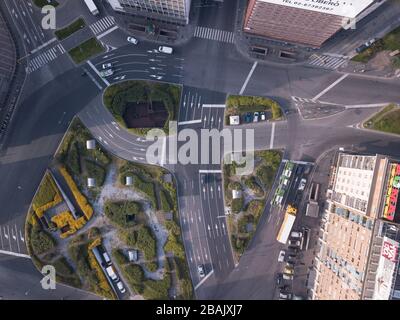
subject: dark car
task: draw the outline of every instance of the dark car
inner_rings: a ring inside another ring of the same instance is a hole
[[[282,274],[278,273],[280,274],[277,274],[276,281],[276,283],[278,286],[283,284],[283,278]]]
[[[249,112],[247,113],[246,114],[244,118],[244,122],[248,123],[253,122],[253,114]]]

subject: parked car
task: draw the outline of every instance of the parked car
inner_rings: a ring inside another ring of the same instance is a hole
[[[290,261],[287,261],[286,263],[286,267],[293,269],[295,265],[294,266],[294,262]]]
[[[266,119],[266,113],[264,112],[260,112],[260,119],[261,121],[265,121]]]
[[[165,46],[159,46],[158,51],[162,53],[168,54],[172,54],[173,52],[173,48]]]
[[[287,257],[287,261],[295,261],[296,259],[296,255],[292,254],[289,254]]]
[[[118,284],[116,284],[118,288],[121,293],[125,293],[126,291],[126,290],[122,282],[120,281],[118,282],[116,283]]]
[[[104,70],[112,67],[112,63],[106,63],[102,64],[102,69]]]
[[[278,275],[277,273],[276,282],[276,283],[278,286],[282,284],[283,282],[284,277],[283,276],[280,272]]]
[[[300,165],[298,167],[297,165],[296,171],[296,175],[301,175],[303,173],[304,169],[304,167]]]
[[[119,278],[116,274],[113,267],[111,266],[110,266],[106,268],[106,271],[108,275],[111,279],[112,280],[116,282],[120,281],[119,280]]]
[[[252,115],[249,111],[248,114],[247,112],[244,118],[244,122],[248,123],[252,122]]]
[[[104,261],[107,266],[110,266],[112,263],[110,258],[107,252],[103,252],[102,254]]]
[[[285,267],[283,271],[283,274],[292,275],[294,274],[294,269],[290,267],[286,266]]]
[[[278,261],[279,262],[283,262],[285,257],[285,252],[286,251],[282,250],[279,252]]]
[[[305,300],[305,298],[301,296],[293,295],[292,298],[292,300]]]
[[[289,240],[289,246],[299,247],[301,245],[301,241],[299,240]]]
[[[301,191],[303,191],[305,187],[307,180],[304,178],[302,178],[299,184],[298,190]]]
[[[279,295],[279,299],[282,300],[290,300],[292,299],[292,295],[291,293],[283,292],[281,291]]]
[[[135,38],[131,36],[128,36],[127,39],[127,41],[135,45],[139,44],[138,43],[138,40]]]
[[[294,238],[301,238],[302,236],[302,232],[296,231],[292,231],[291,233],[291,237]]]
[[[293,275],[291,274],[285,274],[285,272],[282,276],[283,279],[286,280],[293,280]]]
[[[202,265],[198,265],[197,268],[198,273],[201,279],[202,278],[205,276],[204,266]]]
[[[258,122],[259,118],[259,112],[254,112],[253,122]]]

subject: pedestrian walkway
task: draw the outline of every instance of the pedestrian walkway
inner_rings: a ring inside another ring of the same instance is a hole
[[[323,68],[327,69],[331,69],[333,70],[338,68],[347,62],[348,62],[348,58],[339,56],[323,55],[313,54],[308,60],[308,64],[314,66]]]
[[[37,55],[30,60],[28,64],[27,71],[26,69],[27,74],[29,74],[41,68],[65,53],[66,51],[62,45],[61,44],[57,44],[51,48]]]
[[[308,98],[303,98],[295,96],[293,96],[291,97],[294,102],[299,103],[315,103],[317,102],[313,100]]]
[[[234,33],[233,32],[216,29],[205,27],[197,26],[194,33],[194,37],[212,40],[221,42],[230,43],[234,43],[235,37]]]
[[[97,35],[109,29],[115,25],[115,18],[112,16],[107,16],[103,18],[94,23],[89,26],[92,31],[95,35]]]

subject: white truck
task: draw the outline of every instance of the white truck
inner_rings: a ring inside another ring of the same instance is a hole
[[[286,210],[285,215],[285,216],[278,234],[277,239],[280,243],[286,244],[295,221],[297,210],[296,208],[290,205],[289,204]]]
[[[99,13],[99,11],[93,0],[84,0],[85,3],[91,13],[95,16],[97,16]]]

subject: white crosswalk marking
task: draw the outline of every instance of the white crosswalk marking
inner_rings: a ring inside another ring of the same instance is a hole
[[[348,62],[348,59],[345,57],[326,55],[328,54],[323,55],[313,54],[308,60],[308,64],[310,65],[319,67],[327,69],[336,69]]]
[[[48,49],[33,57],[29,62],[28,66],[26,70],[27,74],[29,74],[41,68],[65,53],[66,51],[62,45],[58,44],[53,47]]]
[[[311,99],[307,98],[303,98],[295,96],[293,96],[291,97],[294,102],[299,103],[317,103]]]
[[[194,33],[194,37],[212,40],[222,42],[230,43],[234,43],[234,38],[235,40],[234,34],[233,32],[217,29],[205,27],[197,26]]]
[[[95,35],[97,35],[110,28],[114,26],[115,24],[115,20],[113,16],[108,16],[101,19],[94,23],[89,26],[92,31]]]

